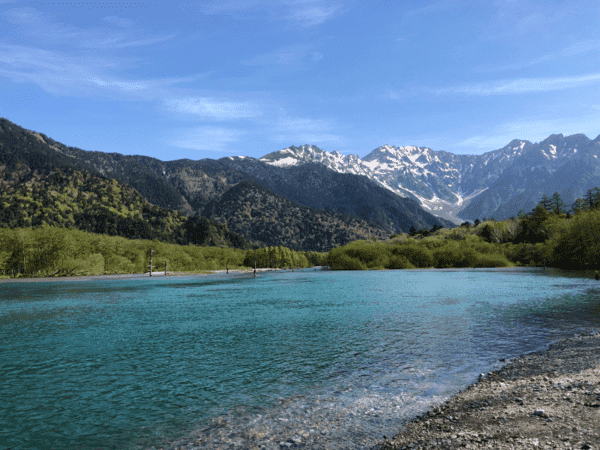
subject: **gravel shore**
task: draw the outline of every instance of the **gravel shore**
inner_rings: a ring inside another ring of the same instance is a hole
[[[483,448],[502,449],[600,449],[600,333],[586,335],[579,335],[551,345],[548,350],[528,354],[513,360],[499,370],[480,375],[479,381],[458,394],[442,405],[436,407],[406,425],[399,434],[378,444],[380,450],[460,448],[475,449]]]

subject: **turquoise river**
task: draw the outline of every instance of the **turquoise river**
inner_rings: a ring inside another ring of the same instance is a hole
[[[0,282],[0,449],[146,449],[151,448],[254,449],[309,448],[330,449],[369,449],[385,435],[392,436],[405,422],[474,382],[479,374],[501,367],[498,360],[545,348],[552,342],[570,335],[600,330],[600,282],[573,273],[529,268],[502,269],[374,271],[359,272],[302,270],[264,272],[255,278],[247,274],[220,274],[186,277],[75,280],[55,282]]]

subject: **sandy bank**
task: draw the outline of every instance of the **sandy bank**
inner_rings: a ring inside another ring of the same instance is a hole
[[[458,394],[448,401],[409,423],[398,435],[379,444],[378,448],[386,450],[407,449],[457,449],[461,448],[524,449],[550,448],[569,449],[600,449],[600,333],[573,337],[552,345],[548,350],[525,355],[513,360],[501,369],[479,377],[479,381]]]

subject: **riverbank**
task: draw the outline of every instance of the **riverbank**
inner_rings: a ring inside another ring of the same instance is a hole
[[[0,278],[0,283],[43,282],[78,281],[103,280],[113,280],[151,278],[160,277],[165,277],[165,272],[152,272],[152,277],[148,273],[128,274],[92,275],[63,276],[51,277],[30,277],[8,278]],[[167,277],[198,276],[206,276],[216,274],[227,274],[227,270],[206,270],[208,271],[188,272],[173,272],[167,271]],[[230,269],[228,274],[252,274],[255,269]],[[273,271],[291,270],[289,269],[256,268],[257,273]],[[322,266],[315,266],[310,270],[323,270]]]
[[[514,359],[499,370],[480,376],[479,381],[447,401],[407,424],[398,435],[379,443],[377,447],[382,450],[460,448],[524,449],[541,448],[580,449],[600,449],[600,333],[576,336],[551,345],[547,350],[528,354]]]

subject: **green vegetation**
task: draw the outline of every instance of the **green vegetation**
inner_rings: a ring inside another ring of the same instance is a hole
[[[326,253],[310,252],[296,252],[285,247],[279,246],[271,246],[247,252],[244,261],[244,266],[253,267],[255,263],[257,268],[302,268],[311,267],[315,265],[325,265],[326,261]]]
[[[544,196],[538,205],[529,214],[503,221],[477,220],[473,225],[466,221],[459,227],[451,229],[436,227],[432,230],[412,228],[409,234],[392,235],[388,241],[356,241],[330,251],[327,260],[332,269],[349,270],[407,268],[437,268],[533,266],[544,265],[568,269],[595,269],[600,267],[600,188],[589,189],[584,199],[577,199],[572,207],[572,211],[568,211],[557,192],[550,198]]]
[[[167,261],[170,271],[191,272],[255,266],[281,268],[329,265],[334,269],[358,270],[369,269],[536,266],[544,265],[576,269],[600,267],[600,188],[592,188],[568,210],[557,192],[551,197],[544,196],[531,212],[502,222],[485,218],[450,229],[437,225],[430,229],[412,227],[408,234],[394,234],[384,241],[385,230],[350,216],[300,206],[250,181],[243,181],[225,193],[219,202],[209,203],[207,210],[214,221],[201,217],[192,217],[150,204],[134,189],[111,179],[67,166],[39,166],[35,170],[15,160],[0,166],[0,274],[15,276],[55,276],[73,274],[141,273],[148,271],[150,247],[155,251],[153,265],[160,271]],[[328,254],[300,249],[330,250]],[[250,239],[255,251],[242,237],[242,233]]]
[[[140,193],[152,204],[175,210],[185,210],[184,200],[176,187],[156,174],[161,161],[154,158],[135,156],[127,156],[116,153],[90,152],[67,146],[50,138],[44,134],[30,131],[16,125],[5,119],[0,118],[0,168],[4,165],[11,171],[20,166],[25,166],[34,171],[42,173],[50,169],[61,167],[70,167],[97,175],[107,174],[121,182],[136,189]]]
[[[385,242],[359,241],[331,250],[328,255],[328,264],[334,269],[350,270],[371,269],[409,269],[413,268],[488,267],[505,267],[513,265],[503,253],[499,244],[492,244],[475,235],[469,235],[460,241],[437,235],[419,240],[408,237]]]
[[[257,260],[257,267],[307,267],[324,262],[325,254],[310,252],[298,253],[284,247],[276,247],[248,251],[240,249],[169,244],[155,240],[135,240],[86,232],[78,230],[49,226],[45,224],[36,228],[14,229],[0,228],[0,274],[8,276],[53,276],[144,273],[149,271],[151,247],[153,251],[153,265],[156,271],[164,270],[166,261],[169,272],[197,272],[211,270],[236,269],[253,267],[255,256]]]
[[[383,238],[388,234],[385,230],[358,218],[338,213],[306,207],[291,201],[253,182],[246,180],[229,189],[218,201],[212,202],[205,208],[205,214],[216,222],[223,223],[233,232],[244,235],[255,246],[284,246],[298,251],[303,250],[324,251],[338,245],[342,245],[355,240],[372,236]]]
[[[134,189],[117,181],[66,166],[35,170],[17,162],[13,169],[0,165],[0,227],[16,228],[37,227],[43,224],[135,239],[156,239],[167,243],[244,248],[281,245],[296,250],[326,251],[332,247],[370,236],[384,238],[386,231],[363,220],[342,214],[305,207],[290,201],[252,182],[243,181],[227,192],[220,201],[209,204],[207,211],[213,220],[202,217],[189,217],[179,212],[150,204]]]
[[[17,164],[12,170],[0,164],[0,227],[18,228],[23,227],[38,227],[44,224],[53,226],[71,228],[97,233],[136,239],[157,239],[168,243],[222,246],[230,246],[238,248],[248,248],[249,244],[238,234],[230,232],[226,226],[201,217],[188,217],[178,212],[156,206],[149,203],[135,190],[112,179],[108,179],[68,167],[56,168],[33,172],[26,166]]]

